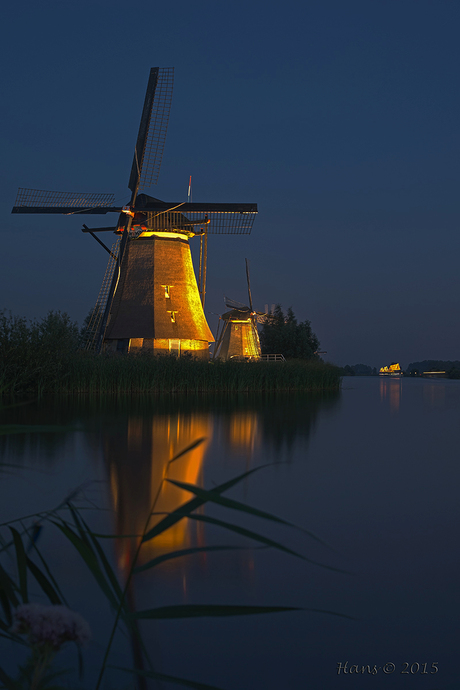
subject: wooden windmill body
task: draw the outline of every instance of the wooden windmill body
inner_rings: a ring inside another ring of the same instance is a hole
[[[206,259],[208,234],[249,234],[257,211],[257,204],[166,202],[138,192],[157,183],[165,140],[173,88],[173,68],[152,68],[150,74],[129,182],[132,197],[128,206],[116,206],[114,195],[47,192],[20,188],[13,213],[105,214],[111,212],[120,214],[116,226],[90,229],[85,224],[82,231],[90,234],[111,254],[102,285],[87,331],[87,348],[95,351],[171,353],[178,355],[186,353],[198,358],[209,358],[209,345],[214,339],[206,321],[203,308],[206,290]],[[198,285],[192,261],[189,239],[200,235],[200,268]],[[113,231],[117,236],[111,251],[95,234],[95,232]]]
[[[249,275],[249,267],[246,259],[246,269],[248,289],[249,306],[226,298],[225,303],[231,310],[221,315],[220,320],[222,324],[215,348],[213,359],[224,360],[236,359],[241,360],[256,360],[261,358],[261,347],[257,327],[257,323],[262,321],[265,316],[262,312],[257,312],[253,309]]]
[[[221,337],[218,342],[216,354],[216,359],[226,360],[233,359],[258,359],[261,355],[261,349],[257,329],[254,322],[252,313],[248,310],[234,309],[225,313],[220,317],[223,323]]]
[[[138,236],[127,243],[123,258],[119,279],[107,318],[103,347],[107,351],[151,352],[155,354],[178,354],[188,352],[197,358],[209,358],[209,345],[214,339],[205,318],[202,301],[194,271],[189,241],[195,234],[188,226],[180,226],[186,220],[182,214],[169,214],[159,216],[166,227],[161,229],[142,229]]]

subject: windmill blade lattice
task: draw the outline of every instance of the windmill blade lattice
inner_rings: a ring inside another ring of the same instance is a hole
[[[251,312],[253,311],[253,307],[251,290],[250,285],[249,264],[247,257],[245,260],[246,266],[246,272],[247,282],[248,292],[249,304]]]
[[[257,204],[241,203],[214,203],[166,202],[138,192],[157,183],[164,149],[173,90],[174,69],[151,68],[134,154],[129,181],[131,198],[128,204],[116,204],[114,194],[46,191],[20,188],[12,213],[60,214],[64,215],[117,213],[119,217],[115,224],[91,228],[83,224],[83,232],[91,234],[111,255],[99,296],[87,327],[87,348],[106,352],[143,349],[161,354],[165,352],[190,352],[193,357],[209,359],[209,345],[214,339],[204,316],[208,234],[250,234],[257,212]],[[228,300],[228,306],[235,310],[236,318],[250,319],[250,329],[254,329],[254,316],[247,270],[249,306]],[[195,281],[192,259],[188,241],[196,235],[200,236],[199,282]],[[114,231],[118,236],[111,251],[94,233]],[[170,310],[159,308],[156,296],[160,288],[165,291],[165,299],[171,299]],[[156,279],[146,287],[142,275],[147,263]],[[192,276],[191,280],[183,281],[183,275]],[[200,300],[201,308],[191,308]],[[255,329],[254,342],[259,337]]]
[[[208,231],[209,234],[250,234],[251,232],[257,211],[227,211],[223,212],[213,211],[208,211],[207,216],[209,220]],[[192,220],[194,216],[201,214],[187,213],[186,215]]]
[[[153,229],[168,228],[168,223],[171,228],[180,228],[183,226],[201,226],[206,227],[208,234],[250,234],[255,218],[256,212],[214,212],[206,211],[205,205],[202,206],[205,210],[197,212],[168,213],[166,218],[166,214],[149,214],[147,221],[147,225]],[[185,223],[181,223],[180,216],[187,221]]]
[[[224,297],[224,301],[226,305],[228,308],[237,310],[242,311],[249,311],[249,307],[248,306],[244,304],[226,297]]]
[[[120,207],[115,207],[115,195],[111,193],[75,192],[64,192],[40,190],[24,188],[19,188],[12,213],[44,213],[49,214],[53,213],[64,214],[82,213],[89,214],[104,214],[111,211],[121,211]]]
[[[147,227],[154,229],[165,229],[175,223],[180,227],[181,225],[180,219],[186,219],[188,225],[205,226],[208,234],[250,234],[257,212],[257,205],[249,203],[210,203],[198,202],[190,203],[164,202],[145,195],[140,195],[135,210],[145,214]]]
[[[135,196],[138,190],[147,188],[157,183],[164,149],[171,106],[174,77],[174,68],[152,68],[150,73],[133,161],[131,173],[128,186]]]
[[[85,349],[90,350],[95,350],[96,346],[97,336],[99,332],[102,319],[105,311],[113,277],[117,264],[117,260],[119,252],[121,238],[119,235],[112,247],[110,256],[105,273],[98,297],[87,327],[85,337]]]

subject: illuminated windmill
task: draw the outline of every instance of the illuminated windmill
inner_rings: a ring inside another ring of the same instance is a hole
[[[248,262],[246,258],[246,271],[248,291],[249,306],[226,298],[224,304],[232,310],[221,315],[220,320],[222,324],[219,336],[219,328],[213,359],[227,360],[232,359],[257,359],[261,357],[261,348],[257,328],[257,323],[263,323],[266,318],[266,313],[254,311],[250,286]]]
[[[89,324],[87,348],[97,351],[150,351],[156,353],[190,353],[197,357],[209,358],[208,344],[214,340],[205,318],[203,308],[206,290],[207,234],[250,234],[257,209],[257,204],[165,202],[139,192],[157,183],[165,141],[173,88],[173,68],[151,68],[128,187],[132,191],[129,206],[117,206],[113,194],[66,193],[20,189],[12,213],[95,214],[119,213],[117,226],[89,229],[85,224],[82,231],[90,234],[111,254],[101,289]],[[188,239],[197,235],[201,236],[199,279],[197,286]],[[94,233],[105,231],[115,232],[117,236],[111,251]]]

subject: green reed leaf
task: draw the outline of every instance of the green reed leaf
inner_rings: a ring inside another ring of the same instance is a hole
[[[123,592],[117,577],[106,556],[100,544],[95,535],[81,516],[80,517],[81,522],[85,528],[94,547],[115,593],[120,602],[123,597]]]
[[[129,608],[123,591],[120,585],[117,577],[95,535],[81,516],[79,516],[79,521],[84,526],[95,549],[115,593],[116,599],[116,607],[121,610],[120,612],[125,623],[132,628],[132,631],[139,640],[143,648],[146,656],[148,659],[148,653],[144,646],[142,639],[136,627],[133,628],[129,618]],[[73,508],[74,512],[77,513],[76,509]]]
[[[34,543],[33,548],[40,560],[44,568],[46,574],[50,582],[56,591],[62,602],[66,605],[68,605],[64,596],[46,561],[43,556],[36,543]]]
[[[177,619],[201,617],[222,617],[261,614],[294,611],[302,611],[327,614],[344,618],[351,620],[357,619],[348,615],[333,611],[315,608],[296,607],[284,606],[263,606],[229,605],[205,605],[181,605],[161,607],[132,613],[131,616],[136,619]]]
[[[59,596],[51,583],[35,563],[31,559],[27,557],[27,565],[31,573],[34,577],[41,588],[48,598],[51,604],[55,604],[59,605],[62,604],[61,598]]]
[[[345,573],[349,574],[347,571],[324,564],[308,558],[297,552],[284,546],[278,542],[272,540],[257,533],[227,522],[209,516],[201,515],[191,514],[187,516],[192,519],[220,526],[246,537],[256,540],[268,546],[271,546],[285,552],[300,558],[305,561],[336,572]]]
[[[66,504],[71,513],[74,520],[75,527],[77,528],[78,533],[81,540],[86,546],[89,550],[95,552],[92,548],[86,531],[82,523],[81,519],[73,506],[70,498],[67,498]]]
[[[302,610],[297,607],[259,606],[223,605],[196,605],[187,604],[183,605],[175,605],[135,612],[131,614],[133,618],[140,619],[167,619],[184,618],[207,617],[220,617],[249,615]]]
[[[118,603],[102,572],[98,562],[97,557],[92,548],[75,533],[64,520],[60,523],[52,521],[64,534],[77,550],[81,556],[109,601],[113,608],[118,608]]]
[[[168,461],[168,465],[175,461],[201,444],[206,440],[206,436],[198,439],[183,450],[181,451]]]
[[[27,647],[29,646],[27,642],[20,637],[14,634],[9,632],[9,628],[12,626],[5,626],[5,624],[4,623],[0,621],[0,628],[6,632],[8,634],[0,633],[0,637],[9,640]]]
[[[10,530],[12,534],[15,546],[20,589],[22,599],[24,604],[28,602],[27,583],[27,559],[22,539],[18,531],[14,528],[10,526]]]
[[[4,592],[4,593],[11,605],[16,607],[20,604],[15,592],[19,590],[16,585],[12,579],[0,564],[0,590]]]
[[[11,607],[10,602],[5,592],[0,588],[0,602],[7,621],[5,624],[0,618],[0,627],[6,631],[12,624],[12,620]]]
[[[212,502],[241,512],[245,512],[255,516],[274,521],[287,526],[294,528],[303,532],[323,545],[328,545],[311,532],[272,514],[252,507],[235,500],[224,497],[212,490],[206,490],[196,485],[170,479],[166,479],[166,481],[190,492],[208,502]]]
[[[51,514],[55,513],[65,506],[66,507],[70,507],[71,501],[73,501],[76,496],[93,483],[90,479],[81,484],[71,491],[57,507],[49,513]]]
[[[142,537],[142,541],[146,542],[165,531],[198,508],[205,504],[206,500],[199,498],[195,498],[183,504],[158,523]],[[212,489],[216,493],[222,493],[235,485],[251,474],[260,470],[265,467],[270,466],[267,464],[252,469]]]

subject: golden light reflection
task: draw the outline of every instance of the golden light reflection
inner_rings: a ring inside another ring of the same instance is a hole
[[[258,415],[255,412],[245,411],[243,412],[236,412],[230,415],[225,430],[226,440],[229,446],[234,450],[239,451],[243,450],[251,454],[260,445],[261,439],[261,433]]]
[[[155,501],[154,513],[162,514],[151,517],[149,528],[160,521],[164,516],[192,498],[192,494],[164,481],[166,477],[178,481],[201,485],[203,462],[212,434],[211,418],[209,414],[177,414],[150,417],[130,417],[124,427],[106,438],[104,444],[104,453],[108,463],[112,503],[116,514],[116,534],[131,536],[117,540],[116,548],[119,567],[125,571],[129,568],[138,544],[148,516]],[[184,519],[142,547],[139,563],[144,562],[163,552],[200,544],[202,540],[202,525]],[[170,464],[172,458],[200,438],[205,438],[205,441]]]
[[[380,398],[382,402],[388,401],[390,406],[390,413],[396,413],[399,411],[402,393],[402,380],[399,378],[384,377],[386,378],[380,378]]]
[[[115,544],[117,561],[121,572],[126,574],[132,564],[153,505],[154,515],[150,517],[149,529],[169,514],[193,498],[193,494],[164,480],[169,479],[206,488],[204,480],[204,464],[213,436],[217,444],[232,461],[242,454],[249,467],[256,452],[267,438],[281,449],[298,427],[297,407],[284,409],[284,415],[277,414],[275,419],[263,408],[255,408],[242,401],[235,401],[231,404],[221,402],[218,411],[211,405],[199,411],[187,403],[186,409],[171,412],[143,411],[137,407],[114,418],[113,426],[103,436],[104,456],[108,471],[111,501],[115,515],[114,533],[120,535]],[[156,537],[143,545],[139,555],[139,565],[167,552],[206,545],[205,523],[184,518]],[[186,558],[167,562],[161,567],[173,572],[178,570],[186,575],[190,563]],[[310,409],[301,413],[302,429],[308,429],[315,411]],[[192,448],[174,462],[170,460],[203,437],[204,442]],[[199,563],[207,569],[207,554],[201,554]],[[232,468],[226,467],[231,474]]]
[[[155,450],[157,460],[152,465],[151,488],[152,502],[161,484],[161,487],[155,509],[156,513],[170,513],[192,498],[192,494],[167,482],[161,482],[165,478],[202,486],[202,465],[212,431],[209,416],[189,415],[191,416],[172,416],[152,419],[152,446]],[[148,543],[148,550],[164,551],[191,546],[191,526],[189,521],[181,520],[168,530],[157,537],[154,541]],[[168,466],[168,461],[185,448],[200,438],[207,438],[205,441]],[[165,516],[152,518],[152,526]]]

